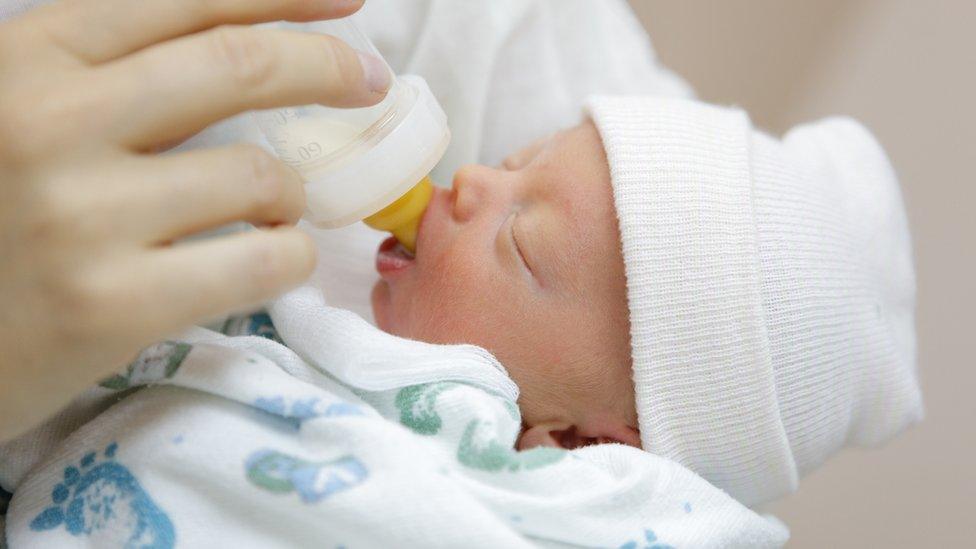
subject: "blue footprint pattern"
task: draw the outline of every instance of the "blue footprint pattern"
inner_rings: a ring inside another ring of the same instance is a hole
[[[675,549],[672,545],[661,543],[652,529],[645,529],[644,533],[645,537],[645,543],[642,548],[640,544],[636,541],[630,541],[620,546],[619,549]]]
[[[31,521],[30,528],[34,531],[48,531],[64,525],[68,532],[74,536],[88,536],[97,531],[128,532],[129,536],[125,541],[125,548],[146,548],[161,549],[173,547],[175,539],[174,527],[168,516],[155,503],[127,468],[114,459],[118,445],[113,442],[106,447],[103,453],[105,460],[96,461],[96,453],[92,452],[84,456],[77,467],[72,465],[64,470],[63,481],[54,486],[51,496],[53,504],[44,510]]]
[[[245,464],[247,478],[255,485],[271,492],[282,493],[297,492],[304,503],[308,504],[317,502],[363,483],[368,476],[368,471],[361,461],[352,456],[345,456],[334,461],[312,462],[269,449],[260,449],[251,454]]]

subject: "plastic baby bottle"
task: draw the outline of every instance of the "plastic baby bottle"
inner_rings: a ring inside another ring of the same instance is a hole
[[[343,109],[312,105],[260,111],[255,114],[259,126],[280,159],[294,168],[304,177],[307,205],[304,218],[322,228],[335,228],[363,220],[371,227],[391,232],[406,249],[414,252],[418,223],[432,195],[432,185],[427,176],[443,155],[450,139],[446,115],[422,78],[408,75],[395,78],[386,98],[374,107]],[[356,49],[383,59],[372,43],[350,18],[307,24],[277,23],[282,27],[333,35]]]

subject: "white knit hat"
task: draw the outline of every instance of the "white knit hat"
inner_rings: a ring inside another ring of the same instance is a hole
[[[908,228],[897,182],[887,158],[873,137],[853,119],[835,118],[796,128],[779,141],[754,130],[745,112],[682,99],[646,97],[594,97],[587,106],[606,147],[619,221],[628,287],[634,379],[642,444],[646,450],[678,461],[749,506],[769,501],[796,489],[797,480],[846,444],[878,445],[922,417],[922,403],[915,372],[914,279]]]

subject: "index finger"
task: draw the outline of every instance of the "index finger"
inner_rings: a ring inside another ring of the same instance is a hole
[[[352,14],[362,6],[364,0],[64,0],[34,9],[22,19],[22,23],[41,26],[52,39],[54,45],[85,62],[96,64],[111,60],[159,42],[225,24],[252,24],[277,20],[304,21],[338,18]]]

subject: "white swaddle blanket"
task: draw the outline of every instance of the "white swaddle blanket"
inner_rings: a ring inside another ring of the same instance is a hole
[[[512,448],[521,428],[515,387],[490,355],[470,346],[441,347],[384,335],[347,311],[326,307],[315,290],[303,290],[287,296],[292,311],[304,310],[304,334],[320,343],[323,354],[308,362],[281,344],[260,337],[229,337],[202,330],[148,349],[124,373],[104,381],[91,397],[118,402],[59,443],[18,484],[8,514],[7,539],[12,547],[294,547],[522,547],[537,546],[626,547],[769,547],[785,543],[785,528],[754,513],[682,466],[625,445],[601,445],[569,451],[544,447],[518,453]],[[4,447],[3,461],[18,458]]]

